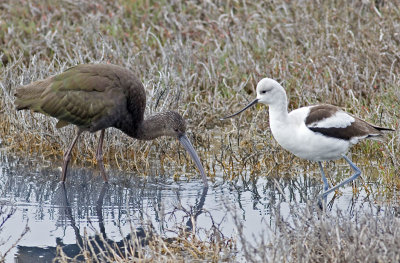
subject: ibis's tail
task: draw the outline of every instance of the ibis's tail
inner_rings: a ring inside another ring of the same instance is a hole
[[[42,100],[42,96],[46,89],[50,86],[52,82],[52,77],[46,79],[37,81],[24,86],[18,87],[14,95],[16,99],[15,98],[15,103],[17,110],[30,109],[34,111],[40,112],[42,110],[40,109]]]

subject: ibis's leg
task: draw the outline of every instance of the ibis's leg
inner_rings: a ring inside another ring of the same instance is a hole
[[[356,179],[357,177],[361,175],[361,171],[347,156],[343,155],[343,158],[348,162],[350,166],[356,173],[350,177],[346,179],[337,185],[331,188],[323,193],[322,196],[325,197],[330,193],[333,191],[334,191],[340,187]]]
[[[104,138],[105,133],[105,129],[101,130],[98,146],[96,154],[96,156],[99,168],[100,168],[100,172],[105,182],[107,182],[108,181],[107,176],[105,172],[105,170],[103,160],[103,154],[102,150]]]
[[[71,153],[73,148],[77,141],[77,140],[83,131],[79,129],[78,129],[77,133],[71,144],[67,150],[64,155],[64,162],[62,168],[62,176],[61,181],[64,182],[65,182],[66,178],[67,169],[69,162],[71,158]]]
[[[329,189],[329,185],[326,177],[324,171],[322,164],[319,160],[318,163],[321,171],[323,183],[324,185],[324,191],[327,191]]]
[[[106,182],[104,183],[97,201],[96,209],[97,215],[99,221],[100,233],[102,233],[104,238],[107,238],[105,230],[104,221],[102,213],[103,206],[103,202],[105,194],[108,188],[108,183]]]

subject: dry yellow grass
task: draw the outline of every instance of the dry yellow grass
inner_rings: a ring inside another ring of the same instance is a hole
[[[7,152],[61,162],[63,151],[73,137],[73,126],[57,130],[53,118],[28,112],[16,112],[13,103],[13,93],[17,86],[61,72],[71,66],[81,63],[112,63],[124,66],[134,71],[144,84],[148,97],[146,114],[167,109],[178,110],[187,120],[191,139],[210,177],[221,176],[225,179],[234,180],[245,173],[252,176],[279,175],[299,175],[297,171],[310,171],[318,167],[294,157],[279,147],[269,132],[266,107],[261,106],[248,112],[233,120],[221,122],[219,118],[240,108],[254,97],[255,85],[261,78],[267,76],[282,82],[290,99],[290,108],[321,102],[335,104],[370,122],[397,129],[382,142],[364,142],[353,148],[353,159],[368,169],[373,166],[374,173],[362,175],[366,181],[373,180],[381,182],[379,191],[383,194],[400,187],[399,172],[400,58],[400,1],[394,1],[235,1],[104,1],[72,1],[10,0],[0,2],[0,131],[1,147]],[[159,164],[170,173],[198,176],[194,167],[176,142],[164,139],[144,143],[132,140],[117,130],[113,129],[107,132],[104,150],[107,165],[145,175],[151,166]],[[73,153],[75,165],[95,165],[94,151],[98,136],[86,134]]]

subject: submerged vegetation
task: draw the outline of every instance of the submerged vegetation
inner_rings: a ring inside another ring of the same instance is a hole
[[[115,1],[51,0],[8,0],[0,2],[0,147],[6,152],[56,161],[60,166],[63,152],[74,136],[75,130],[70,126],[57,130],[55,119],[26,111],[16,113],[13,95],[16,87],[63,71],[72,66],[82,63],[113,63],[131,69],[143,83],[147,93],[146,115],[163,110],[177,110],[186,119],[190,137],[211,180],[217,176],[234,181],[244,177],[263,176],[299,176],[306,172],[319,174],[317,165],[299,159],[284,150],[274,141],[268,127],[267,108],[260,106],[230,121],[219,121],[220,117],[238,110],[254,97],[256,83],[263,77],[275,78],[285,87],[290,101],[289,109],[316,103],[330,103],[344,108],[349,112],[375,124],[397,129],[381,142],[365,141],[352,148],[352,158],[356,164],[371,171],[355,182],[354,193],[364,189],[369,194],[371,182],[378,182],[376,192],[370,194],[384,203],[399,198],[393,194],[400,188],[399,146],[400,88],[400,1],[394,1],[208,1],[183,1],[119,0]],[[302,256],[309,261],[321,261],[321,253],[328,262],[355,261],[371,249],[394,249],[398,244],[386,243],[390,234],[398,240],[397,219],[370,222],[360,225],[350,222],[343,223],[338,218],[328,218],[327,221],[298,221],[295,229],[278,227],[280,234],[276,238],[281,250],[272,245],[252,249],[270,248],[268,258],[260,259],[275,261],[299,261]],[[146,175],[152,166],[157,166],[157,172],[179,179],[179,175],[198,176],[196,169],[177,141],[163,138],[148,142],[133,141],[118,130],[108,129],[104,149],[104,161],[107,166]],[[86,133],[79,141],[73,153],[72,165],[94,165],[97,135]],[[351,170],[331,168],[343,162],[328,163],[326,172],[332,184],[347,176]],[[381,243],[365,245],[366,235],[352,243],[358,231],[379,237]],[[326,244],[320,246],[314,241],[323,235],[330,236],[339,235],[327,250]],[[398,254],[382,258],[372,258],[371,261],[398,261]],[[160,238],[153,251],[165,249]],[[373,232],[378,223],[388,227],[379,232]],[[210,243],[210,249],[221,249],[218,242]],[[301,232],[305,225],[312,225],[308,232]],[[204,260],[223,260],[215,255]],[[360,247],[365,248],[361,254],[355,253]],[[203,244],[198,244],[193,250],[199,249]],[[323,252],[332,256],[329,260]],[[269,255],[281,255],[275,259]]]

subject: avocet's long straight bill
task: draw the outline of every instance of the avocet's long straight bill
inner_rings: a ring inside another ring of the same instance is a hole
[[[181,143],[185,149],[190,155],[195,163],[201,174],[203,182],[205,187],[208,187],[208,184],[206,175],[203,167],[201,163],[200,159],[197,154],[194,148],[189,140],[185,134],[184,134],[179,137],[180,144]]]
[[[258,103],[258,99],[253,100],[250,104],[249,104],[241,110],[236,113],[233,114],[222,118],[219,120],[224,120],[235,116],[241,113],[252,106]]]

